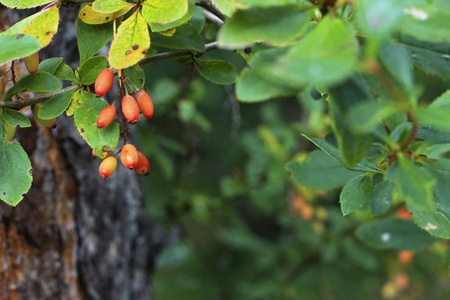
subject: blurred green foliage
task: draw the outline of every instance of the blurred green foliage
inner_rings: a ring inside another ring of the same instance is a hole
[[[315,191],[300,186],[290,179],[284,165],[294,158],[301,159],[315,147],[300,135],[300,133],[322,138],[331,128],[324,97],[314,89],[305,89],[295,97],[253,104],[238,103],[234,97],[232,87],[215,85],[203,79],[196,71],[191,79],[191,65],[181,65],[174,61],[162,61],[146,67],[147,88],[155,104],[155,115],[152,121],[139,123],[139,147],[149,159],[152,171],[143,180],[149,219],[163,223],[174,237],[157,259],[153,281],[156,300],[265,299],[448,299],[449,255],[445,241],[417,251],[409,265],[400,265],[397,250],[378,250],[367,247],[356,238],[355,229],[372,218],[369,212],[359,212],[343,217],[338,202],[339,191]],[[236,52],[217,50],[204,54],[209,59],[223,59],[241,69],[245,63]],[[394,215],[401,203],[395,204],[385,215]],[[445,85],[439,80],[427,77],[431,85]]]

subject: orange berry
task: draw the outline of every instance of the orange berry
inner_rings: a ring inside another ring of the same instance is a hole
[[[56,119],[43,119],[39,118],[38,113],[40,109],[42,106],[42,104],[35,104],[31,106],[31,108],[32,112],[35,119],[37,121],[44,126],[50,128],[55,128],[56,126]]]
[[[101,111],[97,119],[96,127],[103,128],[107,126],[112,122],[116,115],[116,108],[112,105],[108,105]]]
[[[135,168],[138,162],[138,154],[137,150],[134,145],[129,144],[125,144],[127,145],[124,145],[121,151],[121,161],[126,168],[131,169]]]
[[[138,120],[139,116],[139,106],[135,99],[131,96],[130,95],[126,95],[122,100],[122,112],[125,117],[131,124],[135,124]]]
[[[412,251],[400,251],[398,255],[398,260],[401,265],[405,265],[405,266],[409,264],[412,260],[414,255],[414,252]]]
[[[37,72],[39,64],[39,55],[37,51],[36,53],[24,58],[25,67],[30,74],[33,74]]]
[[[110,176],[115,170],[117,166],[117,160],[115,156],[112,156],[105,158],[101,163],[99,167],[99,173],[102,178],[106,178]]]
[[[397,291],[403,292],[404,291],[409,288],[410,282],[410,278],[408,274],[402,273],[398,273],[395,278],[395,284]]]
[[[154,108],[153,103],[149,95],[143,90],[139,90],[138,92],[133,95],[133,96],[136,100],[143,115],[147,118],[152,118],[154,112]]]
[[[408,211],[405,207],[401,206],[396,212],[396,216],[401,219],[411,219],[412,213]]]
[[[135,171],[141,175],[148,175],[149,171],[149,163],[147,159],[142,153],[138,151],[138,161],[135,167]]]
[[[114,78],[114,75],[111,69],[107,68],[100,72],[95,82],[95,89],[96,95],[100,96],[101,97],[107,93],[110,89],[112,86]]]

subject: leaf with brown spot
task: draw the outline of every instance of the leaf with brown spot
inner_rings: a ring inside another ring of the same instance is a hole
[[[31,21],[29,25],[25,26],[21,31],[22,34],[26,34],[34,37],[39,40],[43,47],[46,47],[51,41],[53,37],[56,33],[58,29],[59,17],[59,7],[54,6],[46,10],[42,14]]]
[[[147,25],[141,14],[136,13],[121,24],[118,30],[116,37],[111,46],[109,54],[109,62],[111,66],[116,69],[124,69],[135,64],[145,57],[144,51],[150,47],[150,38]]]
[[[93,10],[92,5],[85,5],[80,11],[78,17],[84,22],[88,24],[101,24],[109,22],[113,20],[114,14],[114,13],[104,14]],[[115,13],[115,14],[116,18],[121,16],[127,13],[133,6],[132,4],[116,12]]]

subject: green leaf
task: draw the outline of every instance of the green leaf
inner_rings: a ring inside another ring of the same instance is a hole
[[[24,9],[28,8],[32,8],[53,2],[53,0],[29,0],[25,1],[21,0],[0,0],[0,4],[1,3],[6,6],[12,8]]]
[[[28,127],[32,126],[30,121],[26,116],[19,112],[15,110],[9,109],[3,109],[3,120],[9,125],[14,127],[18,125],[21,127]]]
[[[57,117],[66,111],[69,106],[71,102],[74,91],[70,90],[54,96],[48,100],[46,102],[39,110],[38,114],[39,118],[44,119],[53,119]]]
[[[97,0],[93,2],[92,9],[96,11],[101,13],[108,14],[113,13],[125,8],[131,8],[133,5],[122,0]]]
[[[15,206],[23,199],[23,195],[30,189],[32,181],[31,170],[31,163],[26,153],[17,141],[11,142],[6,142],[2,139],[0,143],[0,199],[10,205]]]
[[[59,57],[53,57],[55,58],[50,58],[45,60],[40,63],[38,68],[38,72],[46,72],[50,74],[54,75],[55,72],[61,64],[63,60],[63,58]]]
[[[415,66],[429,74],[434,75],[439,75],[446,78],[450,77],[450,64],[448,63],[450,59],[450,43],[433,43],[417,40],[401,34],[398,39],[405,47]]]
[[[352,131],[360,134],[365,133],[369,133],[376,129],[382,119],[396,113],[399,109],[391,103],[385,102],[381,100],[377,102],[375,101],[363,101],[357,103],[349,109],[346,119],[347,119]]]
[[[413,218],[414,222],[424,229],[430,234],[437,237],[441,238],[450,239],[450,222],[448,218],[444,214],[440,212],[419,212],[413,211]]]
[[[219,10],[224,14],[228,16],[230,16],[238,9],[243,9],[247,7],[248,7],[248,5],[242,1],[238,0],[212,0],[213,4],[216,5]]]
[[[414,82],[412,70],[412,64],[408,52],[405,47],[401,44],[395,44],[387,41],[383,43],[379,50],[379,56],[380,60],[384,67],[389,73],[389,74],[401,87],[407,91],[413,90],[414,86]]]
[[[10,61],[16,59],[28,56],[40,50],[42,47],[39,41],[35,38],[27,35],[17,34],[12,35],[4,34],[0,34],[0,45],[8,45],[8,47],[0,47],[0,65]]]
[[[219,46],[230,48],[243,48],[257,42],[267,42],[273,44],[279,44],[289,42],[303,34],[311,20],[312,10],[306,11],[299,5],[284,5],[286,6],[262,7],[251,7],[247,9],[237,11],[228,19],[222,27],[218,37]]]
[[[112,42],[109,54],[109,60],[110,66],[116,69],[124,69],[137,63],[145,57],[147,51],[150,46],[150,38],[147,24],[140,13],[135,13],[120,25],[116,36],[113,42]]]
[[[370,39],[381,40],[394,30],[396,26],[401,20],[403,16],[404,1],[379,0],[375,1],[371,0],[357,0],[355,4],[357,12],[359,24],[364,32],[367,34]]]
[[[311,84],[315,84],[319,86],[328,86],[336,84],[342,81],[352,73],[356,66],[358,54],[358,44],[353,33],[344,23],[341,19],[325,17],[322,21],[303,38],[301,40],[285,50],[278,48],[260,51],[251,59],[250,64],[260,75],[275,83],[288,86],[299,89],[307,86]]]
[[[191,19],[190,17],[189,23],[199,32],[201,32],[203,28],[205,21],[206,18],[205,13],[204,13],[202,8],[194,5],[194,13],[192,17]]]
[[[401,24],[400,29],[401,32],[418,39],[433,42],[450,42],[450,36],[448,31],[450,16],[450,10],[444,9],[440,7],[427,5],[415,6],[404,9],[406,16]]]
[[[145,71],[142,69],[138,69],[137,66],[133,66],[124,70],[126,78],[134,84],[138,89],[142,89],[144,87],[145,83]]]
[[[312,151],[304,161],[293,161],[287,164],[286,167],[287,171],[291,172],[294,180],[304,186],[315,189],[326,190],[338,188],[344,186],[349,181],[360,174],[356,172],[348,170],[337,161],[322,151]]]
[[[373,102],[374,100],[362,76],[355,75],[344,83],[329,90],[332,97],[329,97],[329,108],[331,113],[333,129],[337,137],[339,150],[346,165],[351,167],[357,163],[366,156],[367,152],[372,145],[372,137],[369,135],[365,135],[356,133],[352,130],[352,126],[355,127],[355,123],[350,124],[347,114],[357,104],[365,102]]]
[[[399,155],[399,161],[398,168],[394,174],[394,183],[396,184],[400,197],[404,199],[409,209],[418,212],[431,212],[435,210],[435,207],[433,201],[433,187],[436,183],[433,177],[424,167],[420,167],[416,165],[410,160],[403,155]]]
[[[380,169],[366,160],[363,159],[353,167],[347,167],[342,159],[339,151],[337,148],[323,140],[303,135],[306,138],[312,142],[330,156],[336,160],[349,170],[356,171],[364,172],[379,173],[383,173],[383,170]]]
[[[435,129],[450,130],[450,123],[448,117],[450,114],[450,90],[448,90],[435,100],[428,106],[419,108],[416,113],[417,113],[417,118],[420,123],[424,123],[429,124]]]
[[[5,93],[3,97],[3,101],[9,101],[15,95],[22,92],[50,92],[59,90],[62,87],[60,81],[54,76],[48,73],[44,72],[37,72],[33,74],[26,75],[19,80],[14,86]]]
[[[247,102],[249,103],[263,101],[274,97],[281,96],[288,96],[295,95],[298,91],[297,89],[285,86],[269,81],[256,72],[253,68],[244,68],[241,73],[239,77],[235,87],[236,91],[236,97],[242,102]]]
[[[59,79],[72,81],[76,82],[77,80],[73,72],[72,68],[65,64],[66,63],[61,63],[58,67],[54,73],[54,77],[55,76]]]
[[[439,241],[440,240],[429,235],[426,231],[421,229],[414,224],[413,221],[405,219],[389,218],[387,219],[377,220],[373,222],[364,224],[358,227],[356,231],[356,237],[369,246],[380,249],[386,249],[391,248],[402,251],[403,250],[416,250]]]
[[[374,186],[371,203],[371,214],[374,216],[383,213],[387,211],[391,205],[393,200],[393,196],[394,184],[386,181],[382,181]]]
[[[107,58],[104,56],[96,56],[86,60],[80,67],[78,72],[81,84],[85,85],[89,85],[93,84],[101,71],[107,67]]]
[[[371,199],[372,193],[372,176],[359,175],[346,184],[341,192],[340,197],[341,210],[344,216],[349,214],[355,211],[364,205],[368,201]]]
[[[234,65],[225,62],[221,60],[201,60],[194,57],[195,64],[200,74],[206,79],[216,84],[226,85],[235,83],[238,75]]]
[[[199,52],[205,52],[205,47],[204,42],[202,37],[193,25],[189,24],[185,24],[176,28],[176,32],[171,36],[167,36],[157,33],[152,33],[151,36],[152,45],[155,45],[175,49],[191,49],[195,50]]]
[[[179,26],[187,22],[193,17],[197,7],[196,8],[195,1],[196,0],[188,0],[188,10],[186,14],[182,17],[174,21],[167,23],[150,23],[151,28],[152,32],[159,32],[174,28]]]
[[[150,25],[154,23],[164,24],[173,22],[180,19],[188,13],[188,0],[173,0],[169,1],[163,0],[153,0],[150,2],[142,2],[142,14],[146,22]]]
[[[99,52],[113,36],[113,26],[112,22],[96,25],[87,24],[80,19],[78,19],[77,28],[77,42],[80,55],[80,64]]]
[[[95,126],[99,114],[108,104],[105,100],[87,92],[80,90],[74,93],[74,118],[75,124],[79,132],[89,145],[99,157],[103,157],[103,147],[107,147],[112,152],[117,146],[120,134],[119,124],[117,122],[113,122],[104,128],[101,129]]]

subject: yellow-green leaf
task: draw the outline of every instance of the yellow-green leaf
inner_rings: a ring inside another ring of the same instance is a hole
[[[154,23],[164,24],[172,22],[177,20],[181,18],[188,13],[188,0],[173,0],[169,1],[165,0],[153,0],[151,1],[142,3],[142,13],[145,19],[149,24]]]
[[[16,8],[23,9],[36,7],[45,4],[50,3],[54,0],[25,0],[27,1],[21,0],[1,0],[0,3],[1,3],[6,6],[12,8]]]
[[[116,12],[126,8],[129,9],[134,6],[133,5],[122,0],[97,0],[93,3],[92,8],[93,10],[104,14],[108,14]]]
[[[78,17],[84,22],[88,24],[101,24],[109,22],[113,20],[114,14],[114,13],[105,14],[96,11],[92,9],[92,4],[91,4],[84,6],[80,11]],[[116,12],[115,13],[116,18],[121,16],[125,14],[129,11],[132,6],[132,5],[129,6],[124,8]]]
[[[150,46],[150,38],[147,25],[143,17],[137,12],[121,24],[118,30],[116,37],[111,46],[109,54],[109,60],[110,66],[116,69],[123,69],[135,64],[145,57],[147,50]]]
[[[58,29],[59,17],[59,7],[54,6],[46,10],[42,14],[31,21],[29,25],[25,26],[21,31],[22,34],[26,34],[34,37],[39,40],[43,47],[46,47],[51,41],[53,37],[56,33]]]

